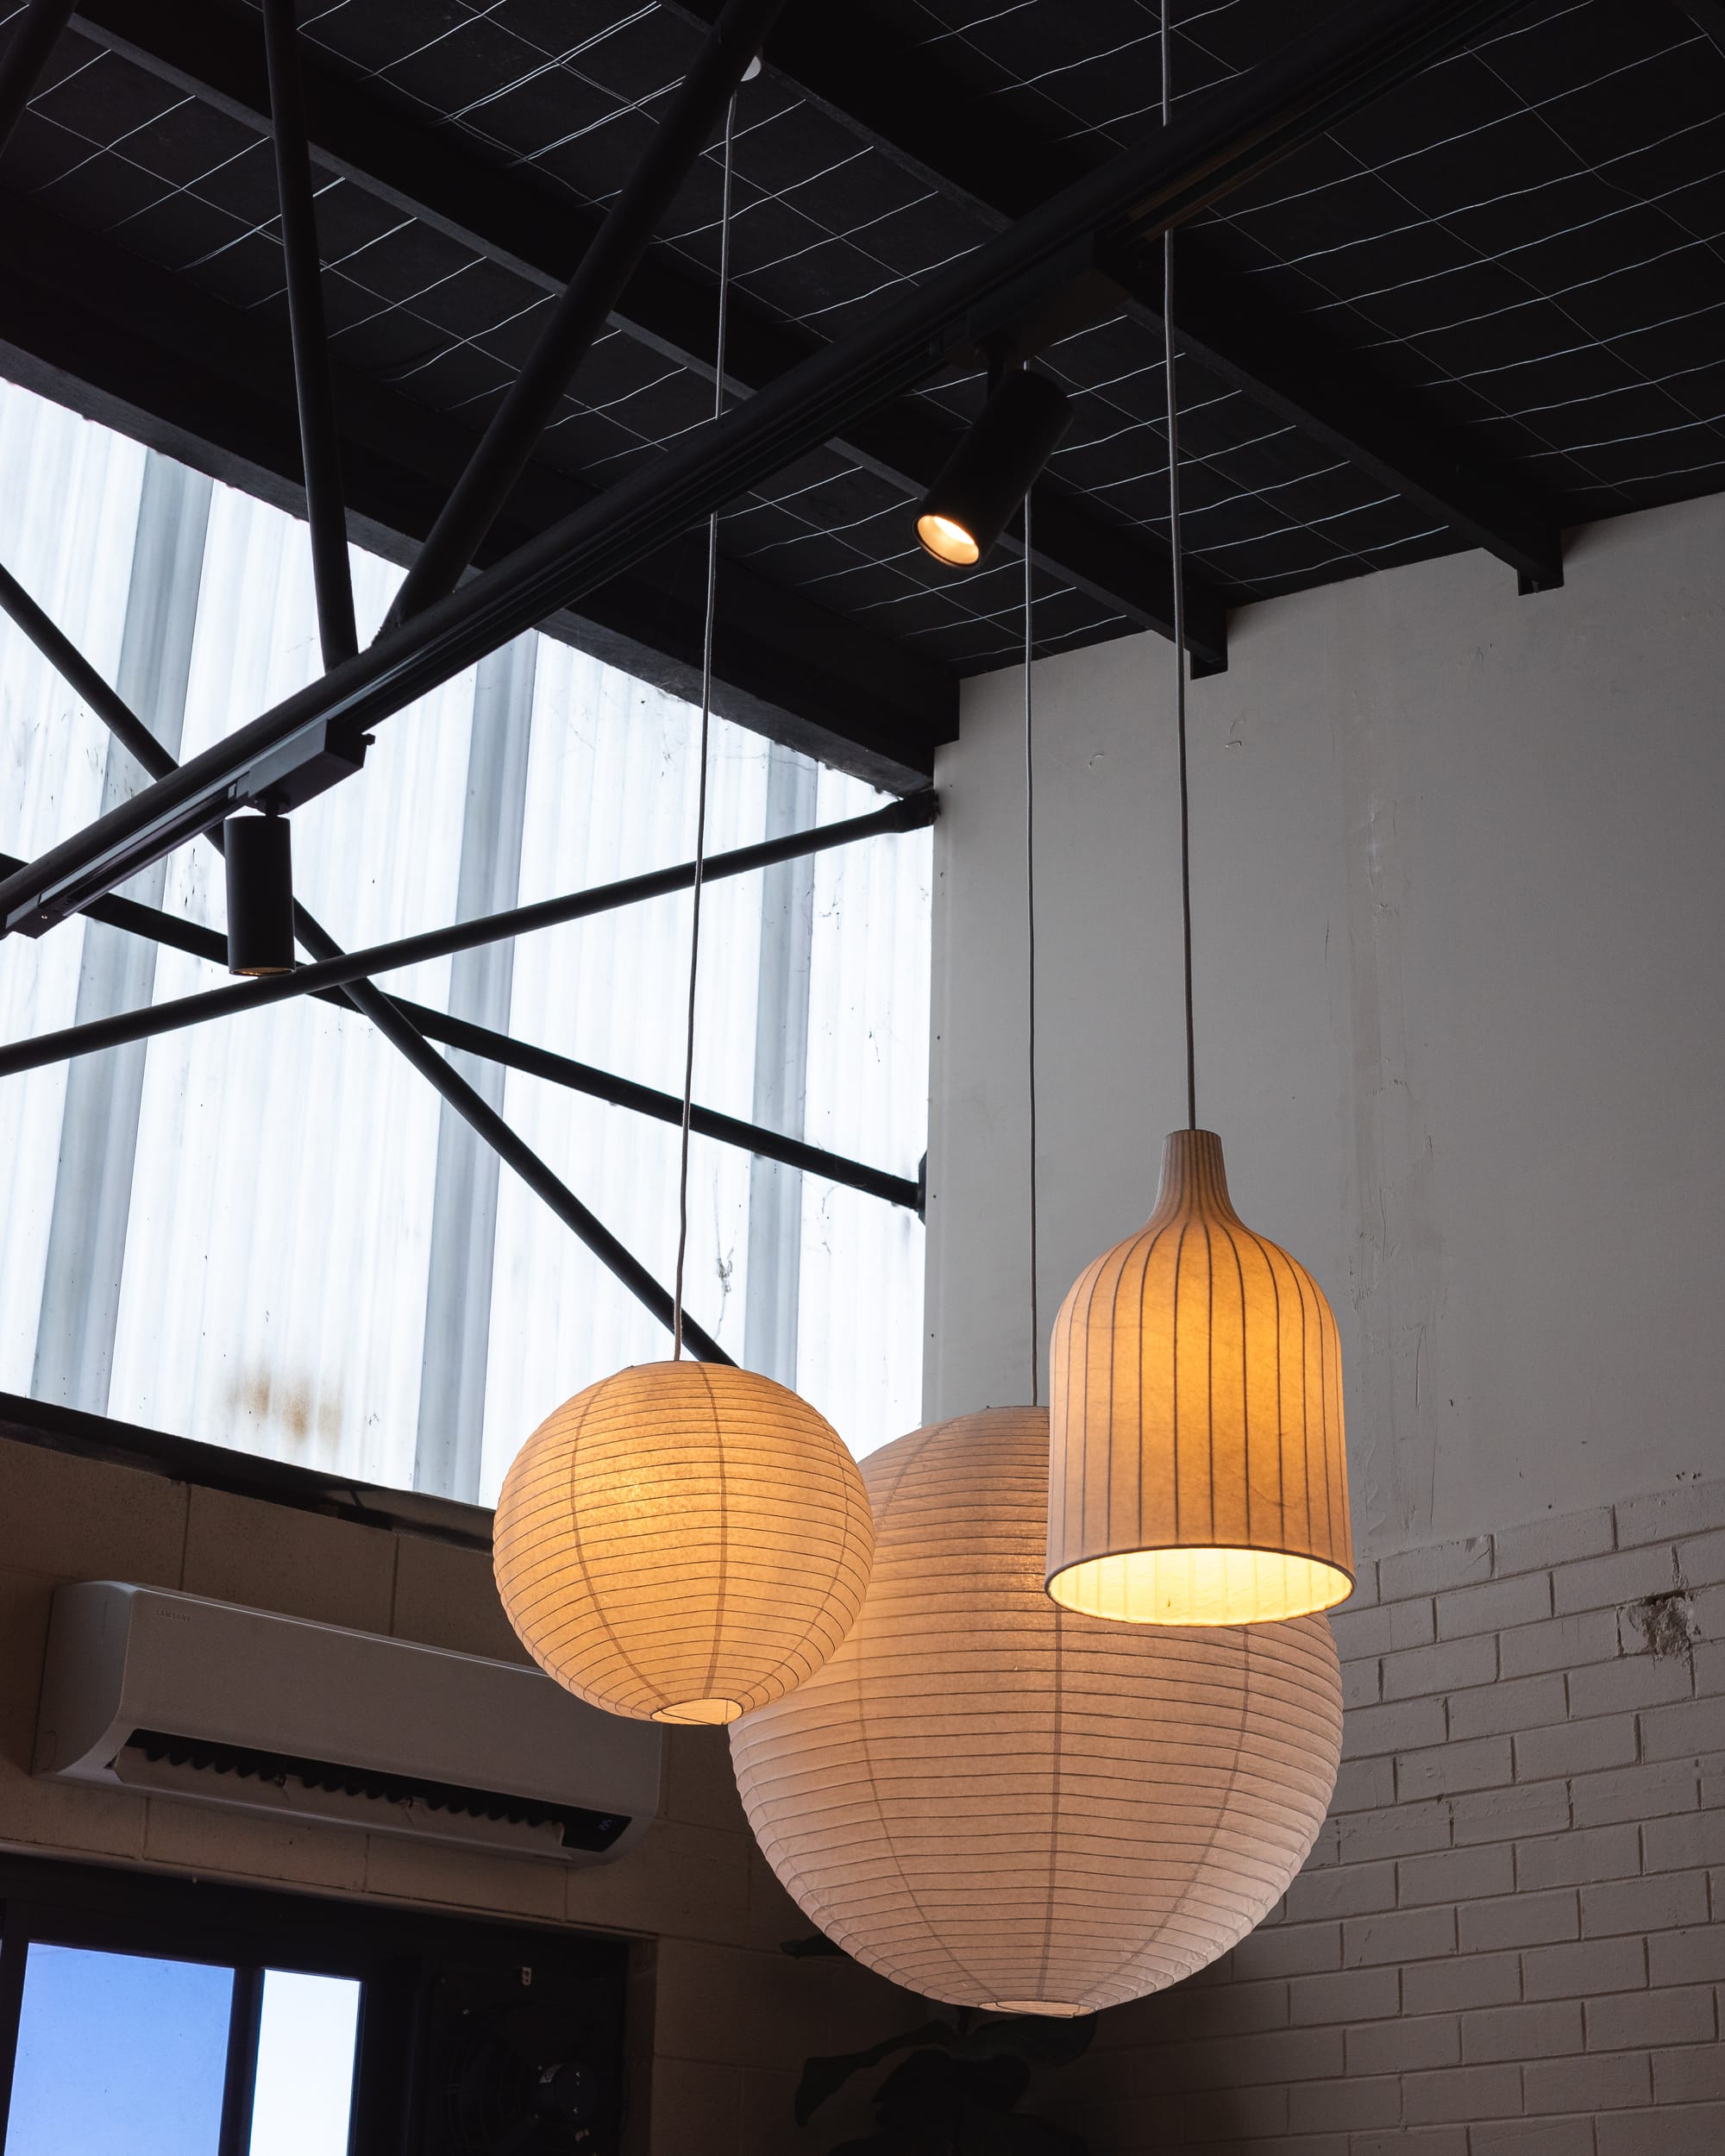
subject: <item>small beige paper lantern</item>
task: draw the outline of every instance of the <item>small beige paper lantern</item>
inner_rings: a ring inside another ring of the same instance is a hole
[[[1051,1450],[1047,1591],[1066,1608],[1132,1624],[1231,1624],[1283,1619],[1333,1607],[1352,1591],[1352,1565],[1339,1344],[1333,1311],[1311,1275],[1283,1250],[1245,1226],[1229,1200],[1220,1138],[1211,1131],[1181,1129],[1166,1138],[1158,1201],[1145,1228],[1093,1262],[1069,1292],[1054,1324],[1051,1363]]]
[[[510,1466],[496,1513],[493,1560],[501,1601],[516,1632],[545,1671],[586,1702],[620,1714],[673,1723],[720,1724],[787,1692],[825,1663],[853,1624],[869,1581],[874,1530],[857,1464],[824,1418],[789,1389],[742,1369],[680,1360],[626,1369],[576,1395],[543,1423]]]
[[[1201,1968],[1229,1948],[1273,1907],[1311,1849],[1335,1783],[1342,1726],[1338,1655],[1323,1617],[1245,1629],[1126,1628],[1061,1610],[1043,1590],[1048,1417],[1045,1409],[1000,1408],[913,1432],[863,1462],[877,1531],[873,1581],[858,1624],[824,1670],[732,1727],[731,1752],[749,1821],[773,1870],[810,1920],[866,1966],[913,1990],[953,2004],[1074,2015],[1154,1991]]]

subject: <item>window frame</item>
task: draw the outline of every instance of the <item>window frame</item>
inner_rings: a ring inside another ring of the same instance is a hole
[[[357,1980],[361,1985],[348,2151],[411,2155],[423,2147],[431,2122],[425,2081],[431,2059],[424,2024],[433,1985],[442,1971],[498,1963],[593,1981],[605,2025],[606,2053],[622,2071],[630,1941],[598,1934],[399,1908],[367,1901],[339,1902],[274,1888],[227,1885],[187,1877],[0,1854],[0,2151],[7,2134],[28,1947],[33,1942],[232,1968],[235,1974],[218,2156],[247,2156],[264,1974],[269,1969]]]

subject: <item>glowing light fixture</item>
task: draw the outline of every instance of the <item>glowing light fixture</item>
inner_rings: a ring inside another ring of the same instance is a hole
[[[587,1702],[634,1718],[678,1723],[721,1724],[781,1695],[825,1663],[854,1622],[869,1581],[874,1530],[858,1466],[829,1425],[796,1395],[760,1375],[681,1359],[624,1370],[575,1395],[543,1424],[511,1465],[497,1508],[493,1559],[500,1597],[514,1629],[546,1672]]]
[[[718,516],[709,517],[695,868],[688,971],[675,1282],[669,1306],[674,1359],[620,1371],[574,1396],[540,1426],[509,1468],[495,1517],[494,1568],[502,1603],[518,1634],[546,1672],[587,1702],[630,1717],[684,1724],[721,1724],[779,1696],[824,1664],[853,1622],[869,1579],[873,1534],[867,1499],[856,1463],[827,1422],[787,1388],[718,1359],[706,1364],[683,1360],[691,1107],[706,826],[718,538]],[[715,411],[723,412],[736,99],[724,131]]]
[[[874,1576],[856,1629],[819,1673],[733,1726],[730,1742],[745,1811],[768,1862],[807,1917],[863,1965],[916,1993],[958,2004],[1054,2015],[1082,2014],[1162,1989],[1214,1961],[1270,1911],[1308,1854],[1325,1815],[1340,1757],[1341,1708],[1338,1652],[1321,1617],[1250,1628],[1136,1629],[1062,1611],[1043,1592],[1047,1411],[1011,1407],[923,1428],[875,1452],[862,1465],[876,1520]]]
[[[1211,1131],[1182,1129],[1166,1138],[1158,1203],[1145,1229],[1095,1260],[1070,1291],[1055,1321],[1051,1347],[1051,1444],[1047,1564],[1049,1593],[1065,1608],[1137,1624],[1239,1624],[1286,1618],[1334,1606],[1352,1589],[1339,1347],[1333,1314],[1312,1276],[1283,1249],[1245,1226],[1229,1200],[1220,1139]]]
[[[972,567],[987,557],[1071,423],[1070,401],[1047,376],[1017,368],[1003,374],[975,422],[951,454],[919,507],[917,521],[918,539],[928,552],[950,567]]]

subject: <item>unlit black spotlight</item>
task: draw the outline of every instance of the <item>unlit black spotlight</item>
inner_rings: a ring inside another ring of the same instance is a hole
[[[290,829],[287,819],[274,815],[243,814],[228,818],[223,827],[226,868],[228,962],[230,973],[252,976],[292,972],[296,963]]]
[[[917,518],[917,535],[925,549],[949,566],[969,567],[986,558],[1071,423],[1070,401],[1052,380],[1040,374],[1017,368],[1003,375],[975,423],[953,453],[922,503]]]

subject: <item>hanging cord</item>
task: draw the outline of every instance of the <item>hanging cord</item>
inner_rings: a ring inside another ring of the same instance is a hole
[[[1193,956],[1186,693],[1186,649],[1177,401],[1175,367],[1174,290],[1174,231],[1171,228],[1164,234],[1164,275],[1163,312],[1168,439],[1170,538],[1178,768],[1188,1127],[1196,1129],[1195,1035],[1193,995]],[[1172,101],[1170,6],[1163,0],[1159,31],[1162,86],[1161,106],[1164,128],[1170,122]]]
[[[1034,868],[1034,773],[1033,767],[1032,500],[1027,492],[1023,510],[1024,613],[1024,711],[1026,886],[1027,938],[1028,1092],[1029,1150],[1028,1159],[1031,1365],[1032,1407],[1039,1404],[1040,1368],[1038,1250],[1038,1149],[1036,1040],[1036,939]]]
[[[688,1233],[688,1183],[699,960],[706,849],[719,517],[716,511],[709,515],[706,584],[703,642],[697,815],[679,1178],[679,1227],[674,1288],[673,1360],[681,1360],[683,1352],[684,1287]],[[724,141],[713,417],[717,421],[724,412],[731,248],[731,223],[736,92],[727,108]]]

